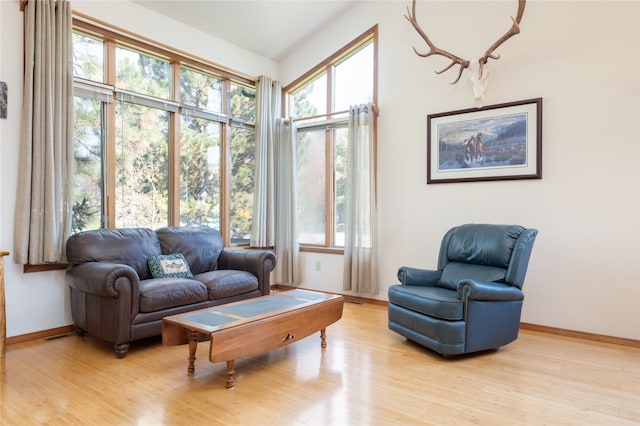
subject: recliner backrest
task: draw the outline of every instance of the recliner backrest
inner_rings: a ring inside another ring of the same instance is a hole
[[[458,282],[462,279],[503,282],[522,287],[532,246],[538,230],[528,229],[518,225],[472,224],[467,224],[453,228],[446,233],[442,241],[439,256],[438,267],[443,273],[438,285],[445,288],[456,289]]]

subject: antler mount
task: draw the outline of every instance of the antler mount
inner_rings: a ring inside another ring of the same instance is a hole
[[[431,41],[426,33],[419,25],[416,18],[416,0],[413,0],[411,9],[407,8],[407,14],[403,16],[407,19],[429,47],[429,51],[422,53],[413,47],[414,52],[421,57],[427,57],[435,55],[443,56],[451,61],[445,68],[436,72],[436,74],[442,74],[455,66],[459,66],[457,77],[451,84],[456,84],[460,79],[465,69],[470,68],[471,62],[452,53],[443,49],[439,48]],[[489,59],[498,60],[501,55],[494,53],[496,49],[509,39],[520,32],[520,24],[525,8],[526,0],[518,0],[518,9],[515,18],[511,17],[512,24],[508,31],[504,34],[490,46],[478,60],[478,75],[469,77],[472,81],[475,90],[476,84],[486,89],[486,78],[487,74],[484,73],[484,68]],[[478,94],[474,96],[478,99]],[[483,92],[479,97],[482,98]]]

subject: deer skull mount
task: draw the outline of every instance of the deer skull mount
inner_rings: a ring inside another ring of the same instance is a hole
[[[469,70],[468,80],[471,85],[477,106],[481,107],[488,83],[489,72],[487,67],[488,59],[498,60],[501,56],[493,53],[497,48],[510,38],[520,32],[520,23],[524,12],[526,0],[518,0],[518,7],[516,18],[511,18],[513,22],[512,25],[506,33],[490,46],[478,60],[471,61],[464,59],[438,47],[433,43],[417,23],[415,10],[416,8],[416,0],[413,0],[411,11],[407,8],[406,18],[430,48],[429,52],[421,53],[413,46],[414,52],[421,57],[428,57],[434,55],[439,55],[448,59],[452,62],[443,69],[435,73],[442,74],[458,64],[459,67],[458,74],[456,79],[450,84],[456,84],[460,79],[465,69]]]

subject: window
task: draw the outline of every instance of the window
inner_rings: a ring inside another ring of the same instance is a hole
[[[132,102],[120,101],[116,104],[115,172],[114,180],[115,194],[115,227],[119,228],[142,227],[155,228],[168,225],[169,191],[169,170],[168,141],[169,116],[167,112],[156,108],[149,107]]]
[[[226,243],[244,244],[249,242],[252,220],[255,135],[255,82],[171,51],[148,45],[129,35],[101,29],[87,22],[74,19],[74,103],[75,107],[73,232],[102,227],[158,227],[170,225],[208,226],[220,229]]]
[[[376,102],[376,61],[377,27],[373,27],[341,50],[285,88],[287,112],[298,122],[297,166],[299,243],[306,249],[340,249],[344,247],[347,147],[347,130],[348,110],[351,105]]]
[[[101,206],[103,205],[102,176],[103,138],[101,122],[103,114],[103,103],[99,100],[83,98],[76,96],[74,100],[75,121],[74,138],[74,176],[73,187],[74,199],[72,223],[72,233],[87,229],[95,229],[101,227]]]

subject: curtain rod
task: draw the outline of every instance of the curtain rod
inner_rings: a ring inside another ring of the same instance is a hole
[[[293,118],[292,121],[300,121],[307,120],[324,117],[328,117],[336,115],[340,115],[349,113],[349,110],[343,110],[345,111],[340,111],[312,116],[307,117]],[[376,117],[379,115],[379,109],[376,104],[372,104],[372,109]]]

